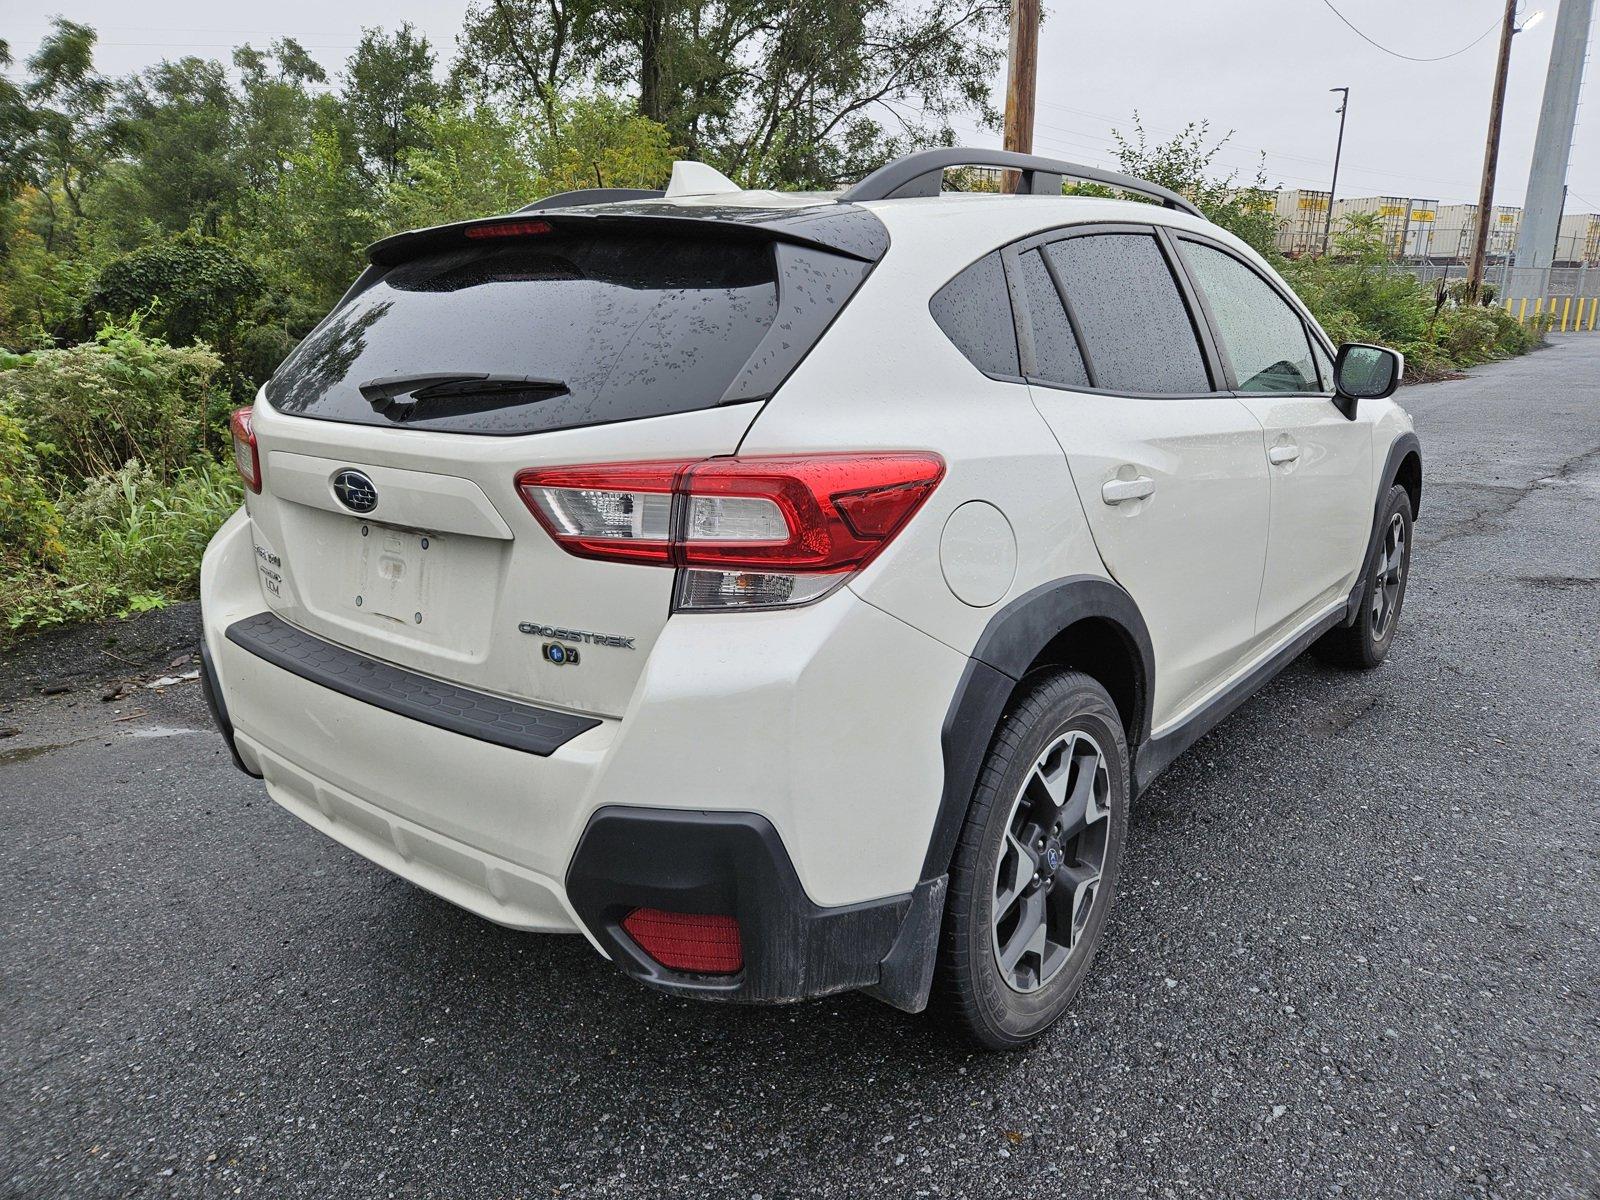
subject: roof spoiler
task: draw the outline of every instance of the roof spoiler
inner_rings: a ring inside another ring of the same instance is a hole
[[[1088,165],[1001,150],[948,147],[918,151],[893,160],[849,188],[839,198],[843,203],[902,198],[939,196],[942,190],[942,173],[948,169],[964,167],[996,168],[1020,172],[1022,193],[1060,197],[1066,178],[1096,183],[1153,199],[1165,206],[1204,219],[1199,209],[1184,196],[1149,181]]]
[[[552,195],[533,202],[515,211],[523,213],[554,209],[637,200],[662,198],[665,193],[660,190],[650,189],[615,187],[599,187],[573,190]]]
[[[723,207],[687,210],[673,204],[645,199],[624,206],[552,207],[401,232],[368,245],[367,258],[375,267],[389,267],[423,254],[485,244],[484,238],[533,239],[554,233],[610,233],[778,241],[822,249],[875,263],[888,249],[888,232],[869,211],[855,206],[826,204],[802,208]]]

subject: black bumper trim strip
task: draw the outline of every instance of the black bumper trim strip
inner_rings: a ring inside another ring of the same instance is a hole
[[[472,691],[371,658],[323,640],[288,624],[271,612],[262,612],[229,625],[226,638],[259,658],[311,682],[401,716],[482,741],[546,757],[567,742],[600,724],[598,719],[574,715]]]

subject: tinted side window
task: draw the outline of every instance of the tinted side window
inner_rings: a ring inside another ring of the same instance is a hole
[[[1316,392],[1321,388],[1304,324],[1298,313],[1254,271],[1232,256],[1207,245],[1185,241],[1182,249],[1195,280],[1206,297],[1219,335],[1226,349],[1239,389],[1246,392]]]
[[[1074,237],[1048,246],[1084,339],[1096,387],[1127,392],[1161,394],[1209,392],[1212,388],[1189,313],[1154,235],[1118,233]]]
[[[971,264],[936,293],[930,302],[931,314],[950,341],[980,370],[989,374],[1019,376],[1020,370],[1011,303],[999,254],[994,252]]]
[[[1018,258],[1031,331],[1034,358],[1033,375],[1037,378],[1069,386],[1087,386],[1089,382],[1083,359],[1057,289],[1038,250],[1031,250]]]

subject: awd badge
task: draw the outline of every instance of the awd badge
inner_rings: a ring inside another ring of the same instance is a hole
[[[560,643],[549,642],[542,644],[541,651],[542,657],[553,665],[578,665],[580,660],[580,653],[575,647],[565,646]]]

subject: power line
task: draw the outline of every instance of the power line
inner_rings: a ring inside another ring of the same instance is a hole
[[[1344,24],[1365,41],[1384,53],[1403,60],[1422,63],[1440,62],[1463,54],[1475,47],[1501,24],[1498,19],[1465,46],[1460,49],[1444,55],[1428,57],[1411,56],[1391,49],[1373,39],[1354,24],[1329,0],[1320,0]]]

